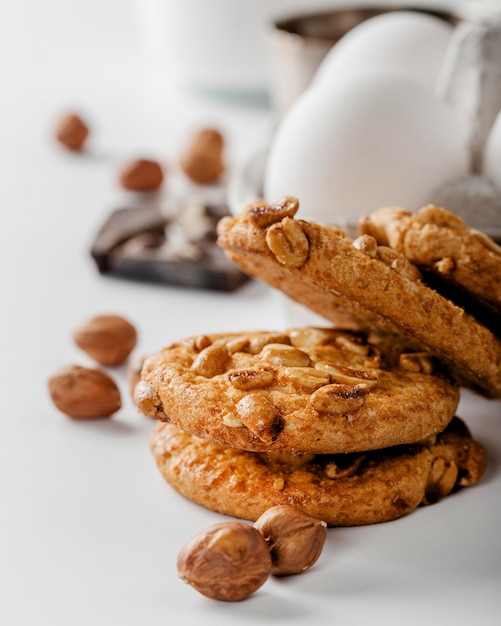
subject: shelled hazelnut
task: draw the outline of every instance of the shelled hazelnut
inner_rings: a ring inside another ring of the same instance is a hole
[[[325,542],[327,531],[327,526],[325,522],[304,513],[294,507],[287,505],[279,505],[266,510],[255,523],[254,526],[263,536],[268,545],[272,559],[272,574],[279,576],[291,575],[300,573],[311,567],[318,559],[322,551]]]
[[[194,134],[191,138],[180,158],[180,165],[185,174],[194,182],[198,184],[210,184],[215,182],[219,179],[225,168],[223,160],[224,139],[222,134],[218,130],[212,129],[204,129]]]
[[[164,180],[164,173],[161,165],[156,160],[142,159],[138,159],[126,164],[121,171],[119,179],[120,184],[125,190],[136,192],[150,192],[158,190],[161,186]]]
[[[212,526],[202,531],[185,544],[178,555],[177,564],[178,575],[200,593],[210,598],[225,601],[239,601],[248,597],[263,585],[270,576],[272,566],[271,557],[266,543],[262,535],[250,525],[243,522],[223,522]]]
[[[81,117],[74,113],[70,113],[61,117],[58,121],[56,127],[56,138],[60,144],[69,150],[76,151],[82,150],[89,134],[89,129],[87,125],[82,119]]]
[[[109,417],[121,408],[121,399],[119,389],[112,378],[102,371],[77,365],[70,365],[61,368],[48,378],[48,387],[51,398],[56,407],[67,416],[77,419],[88,419]]]
[[[77,346],[97,362],[105,366],[115,366],[124,363],[136,345],[137,339],[137,331],[131,323],[119,315],[99,315],[86,320],[73,331],[73,338]]]

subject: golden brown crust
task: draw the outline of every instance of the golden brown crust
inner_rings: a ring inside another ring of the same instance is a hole
[[[433,362],[429,355],[402,352],[398,343],[387,344],[376,338],[370,341],[361,333],[332,329],[300,328],[281,333],[253,332],[238,334],[218,334],[189,338],[171,345],[146,359],[141,372],[141,382],[135,388],[135,401],[140,411],[150,417],[171,422],[192,434],[237,448],[254,451],[282,451],[292,453],[341,453],[380,448],[418,440],[441,431],[453,417],[458,404],[459,392],[457,386],[439,372],[433,373]]]
[[[292,505],[306,513],[324,521],[330,526],[351,526],[389,521],[408,514],[421,504],[432,504],[462,486],[472,485],[480,479],[486,467],[486,456],[483,447],[472,439],[465,425],[455,417],[445,431],[428,442],[373,452],[351,455],[296,457],[236,450],[194,437],[170,424],[157,424],[151,433],[150,444],[157,466],[168,483],[187,498],[213,511],[254,521],[269,507],[281,504]]]
[[[225,249],[227,256],[250,274],[281,290],[292,298],[335,323],[357,325],[361,328],[398,335],[415,348],[433,352],[454,374],[461,384],[471,387],[490,397],[501,397],[501,341],[491,332],[462,309],[421,282],[404,255],[387,247],[376,246],[372,249],[365,234],[365,240],[352,241],[341,231],[324,225],[293,219],[298,205],[288,198],[275,206],[259,203],[259,211],[252,205],[237,218],[226,218],[220,223],[218,243]],[[287,262],[287,253],[293,259],[293,241],[300,241],[299,228],[308,242],[308,253],[301,265]],[[268,231],[280,224],[285,256],[279,259],[276,252],[277,242],[275,236],[275,251],[270,248]],[[294,237],[286,237],[291,230],[290,220],[296,224]],[[287,230],[283,228],[283,220],[288,220]]]
[[[430,272],[442,282],[465,291],[478,302],[498,316],[501,316],[501,248],[486,236],[469,228],[462,220],[445,209],[430,205],[424,207],[415,214],[396,207],[383,208],[361,220],[360,227],[361,232],[370,234],[375,237],[380,244],[389,246],[403,253],[407,259],[425,271]]]

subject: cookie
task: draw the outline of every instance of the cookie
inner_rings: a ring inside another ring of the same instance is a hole
[[[233,447],[251,451],[281,451],[289,453],[341,453],[380,448],[415,441],[441,431],[454,416],[459,396],[458,387],[439,370],[433,373],[434,361],[428,354],[401,352],[398,343],[389,343],[354,332],[337,329],[300,328],[281,333],[254,332],[193,337],[173,344],[146,359],[141,370],[141,382],[135,387],[134,398],[139,411],[150,417],[171,422],[189,433]]]
[[[501,340],[464,310],[425,284],[418,269],[399,252],[386,246],[378,246],[375,238],[366,234],[352,241],[343,231],[326,225],[294,219],[299,204],[295,198],[287,198],[274,206],[260,201],[251,205],[239,216],[225,218],[218,224],[219,244],[225,249],[227,256],[252,276],[259,278],[336,324],[352,323],[361,328],[399,336],[416,350],[430,351],[444,363],[462,385],[468,386],[490,397],[501,397]]]
[[[389,246],[401,252],[433,281],[433,286],[477,314],[479,307],[483,307],[492,314],[492,329],[499,329],[501,312],[501,248],[494,241],[478,231],[469,228],[463,220],[443,208],[430,205],[413,214],[403,209],[392,207],[383,208],[362,219],[360,223],[361,233],[372,235],[380,245]]]
[[[171,424],[158,423],[150,435],[150,446],[159,470],[168,483],[185,497],[213,511],[254,521],[268,508],[281,504],[293,505],[306,513],[323,520],[330,526],[355,526],[390,521],[406,515],[421,505],[434,503],[461,487],[472,485],[480,479],[486,467],[486,455],[483,447],[473,440],[467,428],[459,418],[454,418],[444,432],[426,442],[366,453],[342,455],[311,455],[299,457],[274,453],[254,453],[233,449],[192,436]]]

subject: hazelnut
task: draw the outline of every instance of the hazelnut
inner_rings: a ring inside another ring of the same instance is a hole
[[[185,544],[178,555],[177,564],[178,575],[203,595],[213,599],[227,601],[239,601],[245,599],[263,585],[270,576],[272,567],[271,558],[267,545],[262,535],[250,525],[243,522],[223,522],[212,526],[202,531]]]
[[[58,122],[56,128],[56,139],[66,148],[73,151],[80,151],[82,148],[89,134],[89,129],[83,120],[76,114],[71,113],[62,117]]]
[[[224,145],[224,141],[223,137],[219,131],[212,129],[205,129],[196,133],[191,139],[180,159],[180,166],[187,176],[194,182],[198,184],[210,184],[216,182],[219,178],[224,170],[224,164],[222,156]]]
[[[97,362],[105,366],[115,366],[124,363],[136,345],[137,339],[137,332],[132,324],[118,315],[101,315],[90,318],[74,330],[73,337],[76,345]]]
[[[164,176],[162,168],[157,161],[141,159],[128,163],[122,170],[120,176],[120,184],[125,190],[136,192],[150,192],[159,189],[163,182]]]
[[[309,568],[318,560],[325,542],[327,531],[327,524],[323,521],[306,514],[289,505],[277,505],[264,512],[255,523],[254,527],[262,534],[269,548],[272,560],[272,574],[279,576],[297,574]]]
[[[53,374],[48,381],[49,393],[54,404],[60,411],[68,416],[76,419],[97,418],[109,417],[121,408],[121,401],[119,389],[111,377],[99,370],[75,365],[70,365],[62,368]]]

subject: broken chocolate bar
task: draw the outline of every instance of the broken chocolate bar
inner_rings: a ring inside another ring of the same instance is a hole
[[[173,218],[166,218],[158,208],[143,206],[119,209],[111,213],[94,240],[91,251],[100,273],[133,280],[202,289],[225,291],[234,291],[250,278],[228,259],[216,243],[216,229],[218,220],[228,213],[226,207],[205,205],[201,206],[188,205]]]

